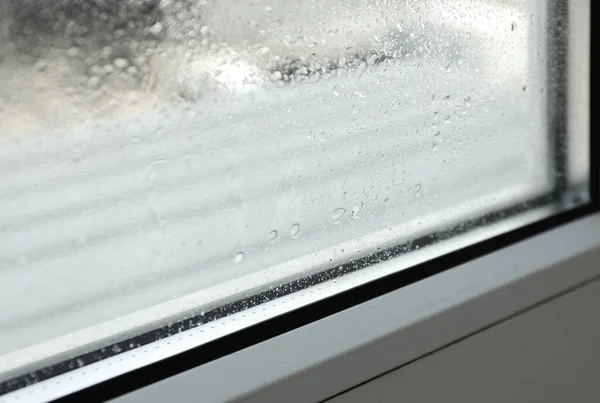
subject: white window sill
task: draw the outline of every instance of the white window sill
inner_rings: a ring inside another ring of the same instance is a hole
[[[114,400],[122,403],[161,402],[176,398],[178,402],[196,401],[217,402],[241,401],[248,402],[317,402],[332,396],[369,379],[404,364],[576,286],[600,277],[600,266],[596,263],[600,258],[600,214],[595,214],[533,237],[466,263],[444,272],[224,357],[139,389]],[[4,396],[0,401],[37,401],[66,394],[65,388],[73,388],[73,379],[85,379],[99,368],[119,365],[123,357],[117,356]],[[151,351],[146,358],[151,359]]]
[[[600,214],[591,216],[560,227],[472,261],[445,272],[233,354],[113,400],[125,403],[163,401],[174,398],[179,402],[196,401],[221,402],[241,399],[245,402],[317,402],[450,343],[578,285],[600,276]]]

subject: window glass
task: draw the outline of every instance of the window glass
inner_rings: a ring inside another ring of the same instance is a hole
[[[555,125],[565,111],[566,67],[557,62],[566,56],[566,12],[550,1],[499,0],[0,0],[0,307],[0,380],[87,350],[256,293],[492,213],[546,206],[571,192],[566,134]],[[587,201],[586,139],[572,132],[568,140],[579,143],[579,202]],[[166,309],[133,321],[121,319],[175,299],[183,301],[176,309]],[[558,177],[563,178],[560,196],[555,191]]]

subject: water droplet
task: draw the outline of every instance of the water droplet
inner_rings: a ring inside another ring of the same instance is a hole
[[[123,70],[127,68],[129,66],[129,62],[127,59],[121,58],[116,58],[113,62],[114,66],[119,70]]]
[[[234,258],[234,263],[241,263],[244,259],[245,256],[243,252],[237,252]]]
[[[100,77],[96,76],[92,76],[88,79],[88,83],[87,84],[89,88],[94,89],[99,88],[102,83],[102,81]]]
[[[291,228],[290,233],[292,237],[296,237],[299,235],[300,231],[300,226],[298,223],[294,223]]]
[[[278,234],[277,230],[272,230],[271,232],[270,230],[269,237],[271,241],[275,241],[277,239],[278,235]]]
[[[361,213],[364,206],[364,205],[361,201],[360,203],[354,206],[352,210],[352,217],[355,218]]]
[[[332,219],[335,224],[339,224],[344,216],[346,212],[346,209],[342,208],[339,208],[333,211]]]
[[[156,36],[160,35],[163,31],[163,25],[159,22],[157,22],[150,28],[149,33],[155,36]]]
[[[281,72],[279,71],[274,71],[270,76],[271,81],[276,82],[281,81],[283,78],[283,76]]]
[[[75,47],[72,47],[67,50],[67,55],[70,57],[76,57],[80,55],[80,53],[79,49]]]

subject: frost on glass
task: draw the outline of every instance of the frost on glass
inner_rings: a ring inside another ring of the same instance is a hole
[[[0,372],[29,363],[23,349],[36,347],[34,357],[51,356],[72,343],[48,342],[95,325],[94,331],[80,334],[78,344],[90,343],[128,331],[128,326],[157,322],[276,284],[364,256],[374,251],[544,193],[551,187],[546,120],[545,2],[483,0],[0,0],[0,305],[11,309],[0,309],[0,353],[7,356]],[[156,312],[147,308],[168,302],[173,304]],[[113,319],[129,314],[134,315],[124,324]],[[175,301],[194,295],[179,306]]]

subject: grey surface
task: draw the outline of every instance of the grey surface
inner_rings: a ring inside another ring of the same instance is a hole
[[[600,397],[600,387],[597,381],[597,375],[600,371],[600,349],[597,342],[600,338],[600,321],[597,310],[600,303],[600,282],[596,281],[559,298],[468,338],[460,342],[332,399],[327,403],[399,402],[431,402],[442,401],[450,403],[507,402],[547,403],[556,402],[597,402]]]

